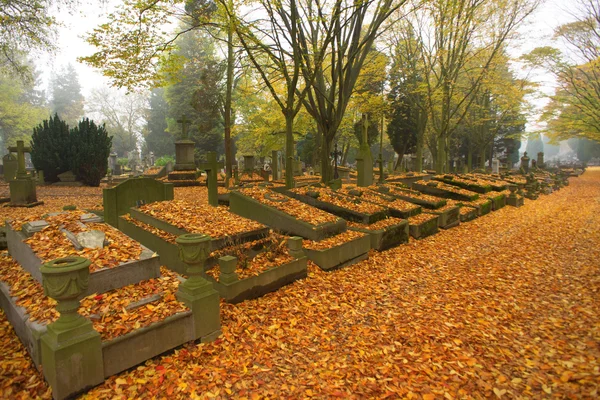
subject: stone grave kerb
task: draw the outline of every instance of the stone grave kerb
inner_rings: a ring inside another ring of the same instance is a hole
[[[173,184],[160,182],[152,178],[142,177],[130,178],[111,188],[104,188],[103,193],[104,221],[117,228],[118,228],[118,217],[129,212],[129,209],[141,203],[149,203],[157,201],[165,201],[174,199],[174,193]]]
[[[208,193],[209,203],[211,206],[218,207],[218,195],[217,174],[218,170],[224,167],[224,163],[217,161],[215,152],[208,152],[206,157],[208,162],[200,163],[198,167],[201,170],[206,171],[207,175]]]

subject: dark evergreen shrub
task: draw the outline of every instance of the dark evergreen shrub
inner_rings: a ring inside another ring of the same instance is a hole
[[[31,159],[36,169],[44,171],[44,178],[46,182],[54,182],[58,181],[57,175],[67,171],[70,167],[70,135],[68,125],[55,114],[55,116],[43,121],[43,123],[33,129],[31,144]]]
[[[112,136],[109,137],[104,125],[98,126],[87,118],[80,121],[77,127],[71,129],[71,148],[70,165],[71,169],[80,181],[89,186],[99,186],[101,179],[106,175],[108,168],[108,159],[112,143]]]

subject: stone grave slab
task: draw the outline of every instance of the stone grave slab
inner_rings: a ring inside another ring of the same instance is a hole
[[[160,262],[172,270],[183,275],[185,271],[185,264],[180,260],[178,248],[174,241],[174,237],[189,233],[200,233],[211,232],[210,251],[217,250],[235,243],[239,244],[256,240],[268,236],[269,228],[257,224],[251,229],[245,231],[219,235],[210,230],[210,223],[204,228],[200,226],[188,226],[184,228],[173,225],[175,221],[162,219],[158,216],[152,215],[149,211],[138,208],[131,208],[128,217],[119,217],[119,229],[128,235],[154,251],[160,256]],[[192,213],[201,214],[214,213],[217,220],[220,214],[232,216],[226,209],[222,208],[215,210],[179,201],[174,201],[173,205],[185,203],[185,207]],[[159,235],[161,230],[165,234]],[[153,206],[149,204],[146,208]]]
[[[504,193],[492,192],[482,196],[484,197],[482,198],[486,198],[490,200],[492,204],[492,210],[494,211],[498,210],[502,208],[506,205],[506,196]]]
[[[342,232],[346,229],[346,221],[331,214],[308,206],[304,203],[266,188],[246,188],[230,192],[230,211],[236,214],[259,222],[288,234],[299,236],[312,240],[317,241]]]
[[[142,245],[140,255],[138,260],[125,261],[111,268],[105,267],[101,267],[90,275],[88,288],[84,295],[95,293],[103,293],[122,286],[136,283],[148,279],[160,277],[160,265],[158,256],[152,251]],[[13,228],[11,224],[7,223],[6,227],[7,235],[7,242],[9,254],[29,273],[39,282],[43,281],[40,269],[43,262],[32,248],[25,242],[28,238],[23,231]],[[71,254],[77,254],[74,246],[71,251]],[[115,229],[107,226],[106,229]]]
[[[414,182],[421,180],[426,181],[426,182],[430,180],[432,176],[431,174],[420,173],[416,172],[409,172],[402,174],[396,174],[388,176],[385,180],[388,183],[399,183],[404,185],[410,188]]]
[[[450,199],[471,201],[479,198],[479,194],[471,191],[446,184],[442,182],[434,181],[427,182],[423,181],[413,182],[412,189],[427,194]]]
[[[421,193],[421,192],[414,190],[397,187],[393,185],[379,185],[375,190],[380,193],[418,205],[425,209],[436,209],[445,206],[447,202],[446,199]]]
[[[374,203],[388,208],[391,216],[399,218],[407,218],[411,216],[419,214],[422,210],[420,206],[414,204],[400,199],[398,199],[393,196],[377,192],[371,187],[367,190],[360,188],[355,188],[347,187],[340,189],[340,192],[350,196],[355,196],[365,201]]]
[[[492,191],[492,187],[486,182],[480,181],[475,178],[469,178],[457,175],[437,175],[432,178],[433,180],[442,182],[450,185],[455,186],[478,193],[487,193]]]
[[[348,231],[341,234],[316,242],[311,243],[306,239],[304,246],[304,251],[308,258],[316,264],[323,270],[328,271],[336,270],[359,262],[368,258],[368,253],[371,248],[371,242],[370,235],[352,231]],[[351,235],[351,239],[340,243],[338,238],[342,235]]]
[[[359,198],[350,198],[334,191],[328,188],[316,187],[305,187],[288,190],[284,189],[274,189],[279,190],[285,194],[312,206],[350,221],[359,222],[365,224],[372,224],[389,216],[389,211],[387,207],[363,201]]]
[[[437,233],[439,224],[438,222],[439,216],[432,214],[423,213],[418,215],[408,218],[409,228],[410,235],[415,239],[422,239]]]
[[[145,204],[157,201],[172,200],[174,196],[173,184],[165,183],[150,178],[141,177],[137,178],[131,178],[111,188],[104,188],[103,193],[104,219],[107,223],[118,228],[118,217],[129,212],[129,208],[137,206],[141,202]]]
[[[443,207],[433,210],[427,210],[426,213],[434,214],[439,216],[438,222],[438,226],[443,229],[449,229],[453,227],[458,226],[460,222],[460,207],[453,205],[449,204]]]
[[[255,275],[240,277],[238,271],[244,272],[243,261],[232,255],[219,255],[231,253],[240,256],[240,251],[225,248],[213,253],[218,253],[218,259],[217,264],[207,271],[207,276],[222,298],[231,303],[237,303],[249,299],[254,299],[307,276],[307,259],[302,249],[302,238],[298,237],[287,238],[287,246],[278,250],[289,253],[286,260],[270,267]],[[276,241],[282,238],[274,238],[267,238],[267,246],[256,245],[249,249],[249,253],[243,255],[253,258],[251,262],[256,258],[257,263],[264,262],[264,251],[272,244],[279,246]]]
[[[378,251],[383,251],[392,248],[409,241],[409,225],[407,220],[393,217],[388,219],[379,221],[373,224],[369,225],[354,223],[349,223],[349,229],[370,234],[371,248]]]

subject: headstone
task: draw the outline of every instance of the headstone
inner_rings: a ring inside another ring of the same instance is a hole
[[[293,175],[296,176],[300,176],[303,174],[302,169],[302,162],[299,160],[294,160],[293,163]]]
[[[153,152],[151,151],[149,154],[149,158],[150,166],[154,166],[155,164],[155,156]]]
[[[56,176],[59,178],[60,182],[76,182],[76,175],[70,170],[68,171],[67,171]]]
[[[492,162],[492,173],[495,174],[499,174],[500,170],[500,161],[497,159],[493,159]]]
[[[138,150],[134,150],[129,153],[128,158],[128,165],[134,175],[137,175],[138,171],[139,161],[139,155],[137,151]]]
[[[7,183],[15,178],[18,166],[18,162],[16,157],[10,152],[3,157],[4,175],[4,179]]]
[[[174,169],[176,171],[180,171],[195,170],[196,168],[194,154],[195,143],[191,140],[188,139],[188,135],[187,126],[192,122],[183,115],[181,119],[176,121],[182,125],[182,139],[175,142],[176,159]]]
[[[368,143],[367,135],[368,129],[368,119],[366,114],[363,114],[363,119],[362,139],[359,152],[359,156],[356,158],[357,162],[357,185],[363,187],[369,186],[373,184],[373,162],[371,152]]]
[[[199,169],[207,172],[208,196],[210,205],[216,207],[218,206],[218,193],[217,174],[220,169],[224,167],[223,162],[217,162],[216,156],[216,152],[207,152],[207,162],[198,164]]]
[[[537,167],[540,168],[544,168],[544,152],[538,152],[537,157]]]
[[[254,171],[255,167],[255,157],[252,155],[245,155],[244,158],[244,171],[246,172],[250,172]]]
[[[521,168],[524,173],[529,173],[529,162],[530,158],[527,156],[527,152],[524,152],[524,154],[521,158]]]
[[[16,205],[28,205],[37,203],[36,186],[34,181],[25,168],[25,152],[29,152],[31,151],[29,147],[25,147],[23,141],[19,140],[16,147],[10,147],[8,151],[17,152],[17,169],[15,178],[9,182],[11,204]]]
[[[118,165],[117,158],[117,153],[113,152],[114,153],[110,153],[109,158],[109,167],[113,173],[114,174],[116,174],[117,169]]]
[[[139,178],[130,178],[111,188],[105,188],[103,192],[104,220],[111,225],[118,228],[118,217],[129,212],[130,208],[136,206],[137,202],[142,200],[147,204],[155,201],[174,200],[174,195],[173,184],[161,182],[151,178],[141,177]]]
[[[22,231],[27,237],[31,237],[34,233],[42,231],[45,228],[50,225],[44,220],[36,220],[38,221],[33,221],[25,223],[22,227]]]
[[[103,222],[103,218],[93,213],[88,213],[81,215],[80,220],[84,223],[98,223]]]

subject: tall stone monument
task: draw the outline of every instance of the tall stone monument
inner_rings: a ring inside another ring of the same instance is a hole
[[[537,167],[540,168],[544,168],[544,152],[538,152],[537,157]]]
[[[19,140],[16,147],[10,147],[8,151],[17,152],[17,161],[18,165],[15,179],[9,182],[11,205],[20,206],[30,206],[38,204],[36,192],[36,187],[35,182],[25,169],[25,152],[29,152],[32,150],[28,147],[25,147],[23,141]]]
[[[188,126],[191,122],[184,114],[181,119],[176,121],[182,125],[182,139],[175,142],[175,147],[176,153],[174,170],[177,171],[196,170],[194,158],[194,151],[195,143],[188,138]]]
[[[520,168],[522,173],[528,174],[529,172],[529,163],[530,159],[527,155],[527,152],[524,152],[524,154],[521,158],[521,163]]]
[[[370,149],[368,143],[367,135],[369,122],[368,119],[367,114],[363,114],[362,119],[362,139],[359,152],[359,156],[356,158],[357,162],[357,172],[358,176],[357,181],[357,186],[366,187],[373,184],[373,161]]]
[[[225,166],[222,162],[217,162],[216,156],[216,152],[207,152],[207,162],[203,163],[200,163],[199,168],[201,170],[206,171],[207,175],[208,193],[209,204],[214,207],[218,207],[218,191],[217,174],[219,170]]]

